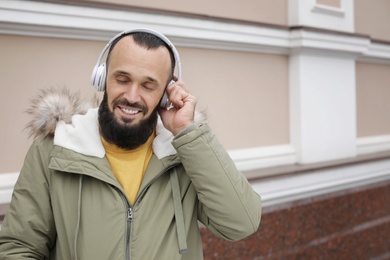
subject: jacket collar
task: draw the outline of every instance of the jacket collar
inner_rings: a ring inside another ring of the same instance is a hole
[[[86,114],[82,115],[74,115],[72,118],[71,123],[68,124],[61,120],[57,122],[56,128],[54,134],[54,144],[61,147],[71,150],[84,155],[102,158],[105,156],[105,151],[100,138],[98,119],[98,108],[93,108],[88,110]],[[153,142],[153,150],[155,154],[159,159],[176,154],[176,151],[171,143],[174,137],[172,133],[166,129],[163,125],[160,117],[158,117],[158,122],[156,128],[156,136]]]

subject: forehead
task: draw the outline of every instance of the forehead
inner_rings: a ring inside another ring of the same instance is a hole
[[[145,46],[141,46],[134,41],[131,35],[124,37],[118,41],[112,49],[107,62],[114,66],[117,65],[125,66],[126,65],[135,65],[155,70],[162,70],[165,72],[171,73],[170,72],[171,63],[169,50],[164,46],[160,46],[156,48],[149,48],[149,49]]]

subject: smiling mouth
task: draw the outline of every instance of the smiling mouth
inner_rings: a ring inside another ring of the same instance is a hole
[[[120,110],[124,113],[128,115],[134,115],[141,112],[141,110],[127,109],[128,108],[119,107]]]

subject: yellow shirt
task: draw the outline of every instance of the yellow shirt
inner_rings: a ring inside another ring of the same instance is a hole
[[[112,170],[116,178],[124,190],[129,201],[132,206],[135,200],[144,176],[147,167],[153,152],[152,145],[155,135],[153,133],[146,143],[134,150],[124,150],[120,148],[115,145],[108,143],[102,136],[101,139],[106,152],[106,156],[110,164]]]

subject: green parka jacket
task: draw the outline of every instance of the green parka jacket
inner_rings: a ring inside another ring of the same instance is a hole
[[[11,203],[0,232],[0,259],[57,259],[64,260],[133,259],[203,259],[201,238],[197,220],[201,222],[216,236],[232,241],[241,239],[255,232],[260,224],[261,206],[260,197],[254,192],[244,176],[236,168],[233,162],[206,124],[192,126],[175,138],[158,122],[157,133],[153,146],[154,153],[149,164],[134,205],[130,205],[122,188],[115,178],[106,159],[98,130],[97,109],[90,109],[87,114],[73,116],[71,125],[58,121],[54,139],[50,137],[40,137],[35,140],[27,155],[13,194]]]

